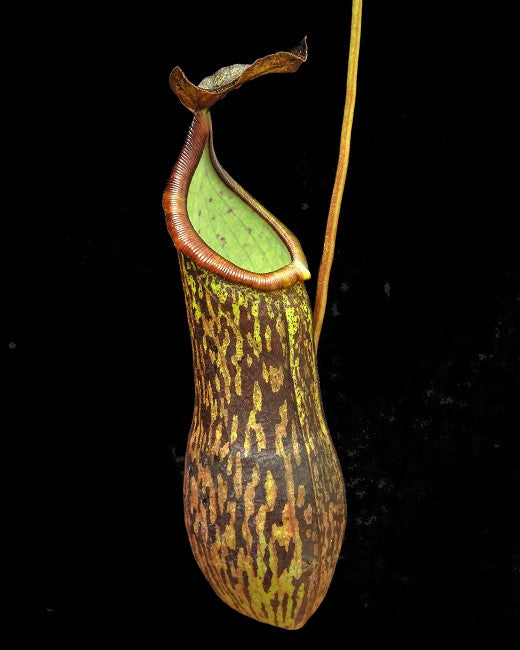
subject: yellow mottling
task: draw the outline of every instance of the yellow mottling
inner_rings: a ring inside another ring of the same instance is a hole
[[[189,498],[190,512],[196,512],[198,505],[198,487],[197,482],[194,476],[191,476],[190,481]]]
[[[265,552],[266,544],[265,531],[266,509],[266,505],[261,505],[259,508],[255,518],[255,527],[257,535],[257,549],[256,562],[258,575],[265,576],[266,567],[263,558]]]
[[[248,307],[248,301],[247,297],[244,292],[243,290],[237,289],[235,298],[233,302],[239,306],[237,307],[241,307],[243,306]]]
[[[257,381],[254,381],[252,399],[253,405],[253,409],[250,411],[247,426],[245,431],[244,450],[246,457],[250,453],[251,447],[250,430],[255,431],[258,452],[266,448],[266,436],[262,424],[256,421],[256,415],[262,408],[262,394],[261,389]]]
[[[239,451],[236,455],[235,471],[233,477],[233,482],[236,498],[239,499],[242,497],[242,489],[243,491],[242,482],[242,471],[241,456]]]
[[[235,391],[238,396],[242,396],[241,375],[241,370],[239,366],[237,366],[237,371],[235,377]]]
[[[191,302],[195,317],[195,321],[198,323],[201,317],[201,312],[200,305],[197,299],[196,292],[196,285],[194,277],[187,272],[186,279],[188,284],[191,291],[192,297]]]
[[[231,443],[235,442],[237,438],[238,426],[238,416],[235,412],[232,419],[231,432],[230,441]]]
[[[211,288],[213,292],[218,298],[221,303],[223,303],[227,300],[228,296],[227,290],[220,282],[212,281],[211,284]]]
[[[276,320],[275,328],[278,334],[282,345],[282,349],[285,354],[286,347],[286,343],[285,341],[286,337],[286,333],[283,318],[281,314],[279,313]]]
[[[283,385],[284,380],[284,376],[283,369],[281,366],[277,368],[270,365],[269,368],[269,377],[272,391],[275,393],[278,392]]]
[[[261,621],[288,628],[301,627],[325,594],[333,570],[342,531],[343,505],[334,490],[340,479],[334,462],[322,458],[330,448],[321,406],[312,335],[312,319],[303,283],[268,295],[216,278],[181,255],[186,271],[183,278],[194,352],[196,401],[187,455],[191,474],[187,474],[185,501],[188,530],[195,558],[220,597],[234,608]],[[268,448],[283,465],[279,475],[265,466],[252,468],[255,449]],[[313,475],[308,483],[301,478],[301,465],[307,458]],[[305,561],[302,540],[306,540]]]
[[[203,488],[206,489],[209,497],[209,509],[210,523],[213,524],[215,523],[217,515],[217,509],[216,492],[211,472],[209,467],[201,468],[200,473],[199,474]]]
[[[206,291],[205,298],[206,310],[209,317],[204,323],[205,329],[208,328],[210,336],[213,336],[214,330],[218,325],[215,320],[215,316],[216,317],[214,308],[213,295],[211,291]]]
[[[228,502],[226,508],[227,512],[230,516],[230,520],[224,531],[224,542],[225,546],[231,549],[235,549],[236,545],[235,525],[236,511],[236,502]]]
[[[224,511],[224,509],[227,499],[227,494],[228,486],[226,481],[219,472],[217,479],[217,494],[218,510],[221,515]]]
[[[235,330],[234,333],[236,337],[236,341],[235,354],[237,361],[239,361],[243,358],[244,354],[243,349],[243,340],[242,336],[240,332]]]
[[[197,537],[201,537],[204,543],[207,544],[208,540],[207,519],[207,512],[205,506],[202,504],[200,504],[196,513],[196,517],[193,523],[193,531]]]
[[[215,437],[214,442],[212,448],[212,454],[216,456],[219,452],[220,447],[220,443],[222,436],[222,424],[223,423],[219,422],[215,430]]]
[[[219,456],[220,460],[222,460],[228,455],[229,451],[229,441],[228,441],[220,448],[219,452]]]
[[[296,423],[292,419],[291,426],[291,435],[293,451],[295,460],[298,466],[301,464],[300,448],[298,440]]]
[[[259,309],[259,303],[258,301],[251,304],[251,313],[253,317],[254,321],[253,326],[253,334],[255,342],[257,343],[259,348],[259,352],[263,351],[262,350],[262,342],[260,332]]]
[[[265,329],[265,333],[264,338],[265,338],[266,346],[268,352],[271,352],[272,349],[271,344],[271,329],[269,324],[268,324]],[[271,314],[271,319],[273,316],[273,314]]]
[[[248,316],[253,318],[253,333],[247,332],[246,338],[255,356],[258,357],[262,351],[262,340],[260,327],[259,310],[259,301],[257,300],[251,303],[249,312],[247,312]]]
[[[229,412],[225,404],[225,400],[222,396],[220,399],[219,410],[219,414],[221,419],[222,419],[226,426],[227,426],[229,418]]]
[[[282,514],[282,520],[284,528],[294,541],[294,550],[293,557],[290,563],[289,573],[297,579],[301,578],[302,568],[302,543],[299,532],[299,525],[295,507],[295,493],[293,475],[293,468],[291,460],[291,453],[284,456],[286,488],[287,490],[287,501]]]
[[[217,400],[213,398],[213,390],[211,385],[211,381],[208,380],[207,384],[208,394],[208,398],[210,407],[211,419],[211,423],[215,422],[216,418],[217,418],[218,406]]]
[[[284,400],[283,404],[279,408],[279,413],[281,420],[275,427],[275,445],[276,453],[280,456],[284,456],[285,454],[283,442],[283,438],[287,432],[287,424],[288,420],[287,415],[287,400]]]
[[[249,454],[251,448],[250,429],[250,425],[251,419],[255,417],[255,414],[253,410],[250,414],[248,422],[248,426],[246,428],[244,438],[244,446],[243,444],[244,451],[244,455],[246,458]]]
[[[301,507],[304,505],[306,492],[305,487],[304,485],[299,485],[298,487],[297,498],[296,503],[297,507]]]
[[[262,550],[262,555],[259,553],[257,553],[257,564],[261,563],[261,558],[265,549],[265,531],[264,531],[266,515],[266,505],[261,505],[258,510],[255,520],[257,535],[257,542],[259,545],[259,551]]]
[[[292,627],[294,624],[294,617],[292,613],[293,596],[295,589],[292,574],[285,568],[276,580],[277,587],[276,591],[278,603],[276,610],[276,620],[278,625],[282,627]],[[286,594],[288,596],[286,613],[284,613],[282,605],[283,599]]]
[[[231,357],[231,362],[235,369],[235,375],[234,380],[235,392],[238,396],[242,396],[242,371],[240,363],[244,356],[243,345],[243,337],[237,324],[232,321],[230,322],[233,332],[233,336],[235,340],[235,353]],[[236,307],[234,303],[232,307]]]
[[[231,400],[231,396],[230,389],[231,379],[227,362],[227,349],[231,341],[230,337],[229,330],[225,328],[224,336],[220,345],[217,338],[215,341],[218,347],[218,351],[217,366],[221,373],[224,381],[225,394],[228,404]]]
[[[233,455],[229,455],[227,463],[226,472],[227,476],[231,475],[233,464]]]
[[[252,472],[251,481],[248,482],[244,490],[244,519],[242,527],[242,535],[246,543],[246,548],[249,556],[250,552],[253,540],[253,536],[249,527],[249,521],[255,510],[255,499],[256,487],[258,486],[260,474],[258,465],[255,465]]]
[[[304,406],[304,399],[305,397],[302,386],[304,382],[302,382],[300,374],[300,359],[297,352],[298,348],[298,333],[300,322],[300,317],[296,309],[291,307],[287,297],[284,293],[283,297],[289,342],[289,358],[294,388],[294,392],[300,423],[303,427],[306,416],[306,412]]]
[[[289,341],[292,346],[295,342],[295,336],[298,330],[299,324],[299,317],[297,311],[294,307],[289,307],[286,302],[285,312],[288,329]]]
[[[266,500],[266,504],[268,511],[272,511],[276,500],[277,492],[277,488],[276,483],[270,470],[267,470],[267,475],[265,483]]]
[[[240,322],[240,305],[234,302],[232,304],[232,309],[234,317],[235,324],[238,326]]]
[[[253,395],[253,401],[254,407],[256,411],[260,411],[262,407],[262,392],[257,381],[254,382]]]
[[[295,620],[297,616],[301,607],[302,602],[305,594],[305,587],[303,582],[298,589],[296,596],[296,602],[293,611],[293,617]]]
[[[287,526],[286,523],[288,518],[289,506],[287,503],[284,507],[282,515],[282,525],[273,524],[272,529],[272,534],[274,539],[279,545],[284,547],[287,552],[292,538],[292,526]]]
[[[300,424],[303,425],[306,418],[306,413],[303,407],[304,399],[304,392],[301,386],[294,386],[294,391],[299,413],[300,419]]]
[[[237,568],[236,577],[239,581],[235,592],[238,592],[241,608],[251,616],[260,620],[265,620],[262,610],[262,603],[266,604],[261,594],[262,587],[253,564],[253,558],[245,553],[241,545],[237,554]],[[274,617],[268,606],[268,620],[274,623]],[[243,580],[245,574],[247,583]]]

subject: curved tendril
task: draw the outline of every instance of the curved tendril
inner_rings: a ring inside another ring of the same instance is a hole
[[[329,279],[334,253],[337,229],[348,165],[355,100],[361,29],[362,0],[352,0],[352,11],[349,54],[345,103],[340,140],[340,148],[335,180],[330,204],[322,257],[317,282],[316,298],[313,317],[314,323],[314,340],[316,352],[322,327],[326,307]]]

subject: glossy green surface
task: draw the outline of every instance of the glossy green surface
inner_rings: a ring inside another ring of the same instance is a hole
[[[269,273],[290,264],[291,257],[287,247],[270,225],[221,180],[214,168],[211,159],[207,144],[189,186],[187,201],[188,215],[193,227],[206,244],[220,255],[237,266],[256,273]]]

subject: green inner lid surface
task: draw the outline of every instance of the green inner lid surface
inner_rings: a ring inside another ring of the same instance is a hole
[[[286,245],[270,225],[251,207],[220,179],[212,163],[207,143],[190,183],[187,199],[187,212],[192,226],[204,242],[219,255],[239,267],[255,273],[268,273],[279,269],[291,263],[291,256]]]

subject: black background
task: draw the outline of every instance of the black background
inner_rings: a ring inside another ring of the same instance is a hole
[[[335,167],[345,87],[350,8],[316,3],[306,9],[281,5],[231,8],[148,4],[116,11],[90,5],[22,11],[5,21],[4,31],[14,34],[4,66],[5,104],[4,160],[8,173],[4,196],[8,368],[10,389],[6,409],[22,453],[8,492],[14,512],[16,590],[11,594],[20,634],[33,633],[76,648],[83,639],[144,640],[147,647],[176,646],[186,631],[194,642],[303,642],[338,637],[353,647],[370,640],[426,643],[433,639],[492,640],[498,648],[518,601],[511,601],[512,562],[508,534],[511,518],[510,412],[518,398],[518,266],[510,227],[514,212],[506,193],[513,180],[507,100],[503,97],[507,16],[494,17],[475,7],[449,11],[440,3],[365,3],[350,167],[319,359],[324,406],[346,479],[349,516],[344,546],[331,588],[321,607],[301,631],[287,632],[256,623],[227,608],[212,592],[191,557],[182,515],[182,463],[192,408],[191,352],[175,251],[164,224],[160,197],[192,119],[168,88],[169,71],[178,64],[195,83],[221,66],[293,47],[307,34],[310,60],[295,74],[263,77],[229,96],[212,110],[217,154],[225,169],[298,235],[315,279]]]

